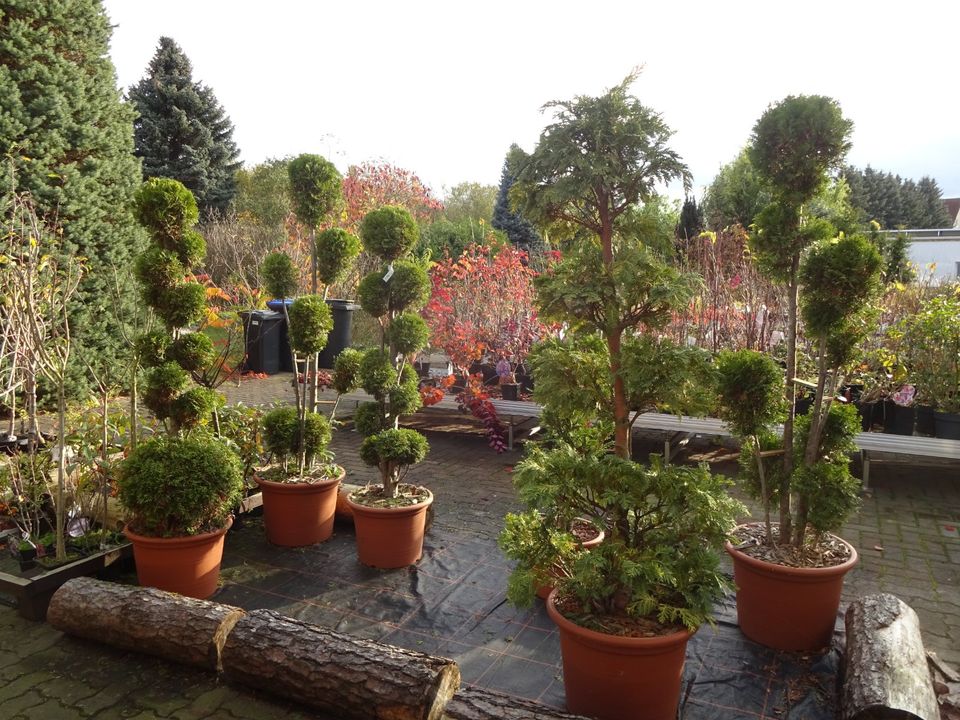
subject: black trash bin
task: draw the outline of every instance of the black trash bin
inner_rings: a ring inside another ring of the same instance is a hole
[[[345,349],[351,345],[352,315],[359,305],[348,300],[336,299],[327,299],[327,303],[333,314],[333,327],[328,337],[327,345],[320,354],[319,361],[319,367],[332,370],[335,358]]]
[[[275,374],[281,371],[281,343],[286,327],[283,314],[279,312],[258,310],[241,313],[244,326],[246,360],[244,366],[246,371],[270,374]]]

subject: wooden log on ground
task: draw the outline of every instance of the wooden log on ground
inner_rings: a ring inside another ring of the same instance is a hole
[[[131,650],[210,670],[217,671],[221,647],[232,627],[245,613],[239,608],[187,597],[150,588],[124,585],[83,577],[67,581],[52,597],[47,614],[47,622],[62,632],[124,649]]]
[[[460,671],[453,661],[358,638],[289,618],[269,610],[255,610],[240,619],[227,638],[222,654],[222,669],[228,681],[244,686],[252,686],[333,714],[337,717],[388,720],[440,720],[450,699],[459,687]]]
[[[937,720],[938,709],[920,633],[919,621],[915,612],[897,597],[887,594],[865,596],[851,603],[845,614],[846,636],[845,671],[842,706],[844,720],[904,719]]]
[[[459,691],[450,702],[443,715],[443,720],[588,720],[582,716],[574,715],[534,702],[524,700],[493,691],[479,688],[464,688]]]

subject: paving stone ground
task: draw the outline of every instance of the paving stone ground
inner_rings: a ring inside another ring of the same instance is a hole
[[[257,538],[256,521],[228,540],[225,562],[225,586],[216,599],[249,607],[273,607],[364,635],[427,651],[446,650],[462,664],[466,680],[554,703],[562,703],[562,683],[555,667],[542,659],[553,641],[540,613],[515,614],[500,603],[498,585],[507,568],[492,546],[506,512],[517,507],[508,472],[521,453],[498,455],[487,449],[475,425],[457,417],[424,414],[416,423],[432,427],[429,459],[411,471],[411,480],[424,482],[434,490],[440,506],[424,560],[461,582],[490,583],[482,609],[484,622],[451,627],[445,637],[428,625],[435,618],[411,606],[403,616],[373,618],[371,609],[388,590],[406,598],[410,593],[386,579],[356,571],[355,583],[375,582],[376,593],[359,603],[347,594],[323,596],[339,590],[310,588],[311,598],[288,602],[299,579],[277,554]],[[67,637],[42,624],[22,620],[10,607],[0,606],[0,719],[41,718],[228,718],[317,718],[322,717],[258,694],[219,685],[211,675]],[[840,533],[859,549],[862,563],[847,578],[844,600],[880,590],[900,596],[918,612],[926,647],[954,666],[960,666],[960,470],[952,464],[918,464],[915,459],[891,458],[894,462],[875,464],[871,470],[873,489],[864,496],[862,508]],[[231,400],[254,404],[293,399],[288,375],[249,381],[226,389]],[[773,680],[756,677],[749,707],[741,707],[738,717],[776,717],[785,714],[784,700],[790,693]],[[357,435],[346,432],[335,435],[334,448],[354,483],[374,479],[374,473],[356,459]],[[428,565],[423,566],[414,597],[428,604],[434,590]],[[443,597],[444,617],[460,617],[455,581]],[[683,718],[716,717],[715,708],[692,702],[684,706]],[[707,631],[702,631],[703,640],[694,652],[699,662],[714,653]],[[286,571],[288,588],[275,593],[276,584],[267,576]],[[381,613],[396,612],[395,604],[376,609]],[[338,532],[339,542],[350,543],[348,532]],[[333,547],[317,553],[317,558],[335,551]],[[700,682],[716,682],[708,672]],[[530,671],[524,678],[516,668]],[[336,613],[329,613],[334,597]]]

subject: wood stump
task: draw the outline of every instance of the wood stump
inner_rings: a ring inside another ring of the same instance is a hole
[[[265,690],[342,717],[387,720],[440,720],[445,707],[459,686],[460,672],[454,661],[365,640],[289,618],[268,610],[255,610],[240,619],[232,629],[223,648],[222,667],[228,681]]]
[[[920,632],[917,614],[898,598],[888,594],[878,594],[860,598],[849,606],[845,614],[846,634],[845,672],[842,703],[844,720],[877,720],[881,718],[895,720],[937,720],[938,710]]]
[[[217,671],[221,646],[233,625],[244,613],[242,609],[213,602],[195,599],[155,589],[123,585],[82,577],[67,581],[52,597],[47,614],[47,621],[55,628],[69,634],[128,650],[132,650],[180,663]]]
[[[476,688],[463,688],[453,697],[442,716],[443,720],[587,720],[581,716],[574,715],[548,707],[538,703],[520,699],[493,691]]]

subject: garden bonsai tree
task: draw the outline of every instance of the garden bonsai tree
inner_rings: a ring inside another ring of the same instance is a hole
[[[286,406],[271,410],[263,416],[263,441],[265,450],[280,464],[280,468],[286,479],[300,479],[305,475],[312,475],[317,459],[332,460],[332,455],[327,449],[331,439],[331,427],[329,421],[319,413],[307,412],[301,420],[297,407]],[[322,476],[327,477],[336,476],[340,471],[326,463],[322,467]]]
[[[430,284],[426,271],[419,263],[407,257],[419,238],[418,226],[407,210],[396,206],[384,206],[367,214],[362,222],[361,235],[365,248],[380,258],[384,266],[361,279],[358,294],[362,309],[377,320],[380,328],[380,346],[366,351],[357,363],[353,354],[337,366],[335,375],[338,391],[358,384],[375,399],[360,405],[355,412],[355,427],[365,438],[361,447],[361,456],[364,461],[379,468],[382,481],[382,498],[390,502],[402,494],[400,484],[406,467],[423,459],[427,451],[427,441],[416,431],[397,428],[402,415],[414,412],[421,406],[418,377],[409,361],[429,342],[429,329],[416,310],[424,306],[429,296]]]
[[[513,601],[529,601],[551,566],[563,569],[553,581],[560,610],[580,624],[599,629],[649,622],[696,627],[708,616],[710,602],[723,588],[716,554],[740,507],[725,494],[725,482],[701,468],[672,468],[653,459],[648,467],[631,461],[630,428],[638,413],[665,406],[679,411],[702,401],[694,386],[709,375],[703,354],[659,340],[651,334],[668,323],[673,313],[685,306],[697,281],[668,264],[656,251],[676,222],[663,222],[656,212],[633,213],[629,225],[621,221],[639,202],[654,202],[656,183],[690,179],[686,166],[666,145],[671,133],[659,116],[627,93],[635,74],[600,98],[583,97],[547,105],[558,113],[531,155],[516,154],[514,197],[527,216],[544,226],[559,227],[568,238],[562,260],[535,280],[540,318],[566,324],[567,338],[547,341],[533,350],[531,360],[537,381],[535,396],[541,403],[555,443],[551,449],[533,448],[515,472],[515,483],[530,512],[509,518],[500,542],[507,555],[519,561],[508,590]],[[577,553],[567,527],[578,516],[590,517],[606,527],[606,541],[588,553]]]
[[[136,342],[141,364],[148,368],[145,381],[144,404],[171,430],[188,430],[206,423],[212,417],[216,423],[216,410],[223,405],[223,396],[205,387],[189,388],[191,373],[200,372],[214,360],[216,353],[210,340],[205,334],[187,330],[203,321],[206,308],[206,291],[202,284],[188,279],[194,267],[202,261],[206,252],[204,238],[192,228],[198,219],[197,205],[192,194],[179,181],[155,177],[143,184],[135,196],[137,217],[150,233],[151,245],[139,256],[135,268],[143,299],[163,324],[163,329],[141,335]]]

